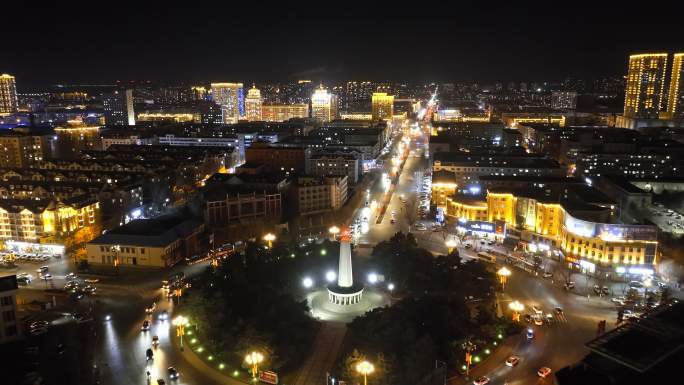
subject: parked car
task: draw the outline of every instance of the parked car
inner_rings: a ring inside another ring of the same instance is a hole
[[[544,277],[542,278],[552,278],[553,276],[553,274],[549,272],[547,272],[545,271],[542,276]]]

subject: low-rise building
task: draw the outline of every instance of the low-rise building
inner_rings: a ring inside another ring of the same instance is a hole
[[[476,181],[479,176],[486,175],[509,175],[516,176],[520,175],[555,176],[564,176],[565,170],[554,160],[539,156],[527,155],[520,156],[514,155],[494,155],[484,154],[480,155],[467,153],[449,153],[439,152],[434,154],[433,167],[434,172],[446,170],[454,173],[457,179],[457,182],[463,185],[472,181]]]
[[[88,262],[93,265],[155,267],[159,268],[172,267],[184,259],[201,253],[207,249],[209,237],[205,233],[205,226],[203,222],[195,219],[189,219],[178,216],[169,215],[150,219],[139,219],[109,231],[87,243],[86,248]]]
[[[346,203],[348,196],[348,176],[326,177],[299,176],[294,190],[296,194],[298,205],[298,211],[300,215],[309,215],[338,210]]]
[[[311,155],[307,162],[306,174],[317,176],[339,176],[346,175],[350,184],[354,184],[358,183],[359,178],[363,170],[362,160],[360,156],[353,151],[345,151],[321,150]]]

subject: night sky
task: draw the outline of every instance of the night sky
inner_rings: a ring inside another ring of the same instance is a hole
[[[678,2],[640,1],[643,8],[633,15],[623,1],[610,5],[598,0],[591,6],[565,1],[549,1],[537,4],[523,1],[489,2],[452,1],[447,3],[415,1],[379,4],[338,2],[303,3],[285,0],[275,7],[261,1],[185,2],[203,4],[196,7],[175,7],[169,2],[143,6],[105,0],[68,5],[40,6],[32,2],[15,1],[3,10],[2,27],[11,38],[5,38],[0,56],[0,71],[15,74],[19,88],[59,83],[105,83],[117,80],[147,80],[168,82],[219,81],[261,81],[306,78],[317,80],[344,80],[348,79],[465,81],[558,80],[568,76],[587,77],[625,74],[628,53],[655,51],[684,51],[683,6]],[[651,5],[662,9],[657,16],[646,8]]]

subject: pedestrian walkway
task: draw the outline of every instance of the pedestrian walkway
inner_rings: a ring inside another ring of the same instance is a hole
[[[317,335],[313,348],[308,357],[300,369],[293,384],[298,385],[324,384],[326,380],[326,373],[330,372],[338,355],[339,355],[346,331],[345,324],[324,322]]]

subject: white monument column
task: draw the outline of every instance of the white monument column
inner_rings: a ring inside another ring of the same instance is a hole
[[[353,277],[350,241],[351,241],[349,233],[345,230],[340,238],[340,247],[338,271],[338,287],[349,287],[353,286]]]

